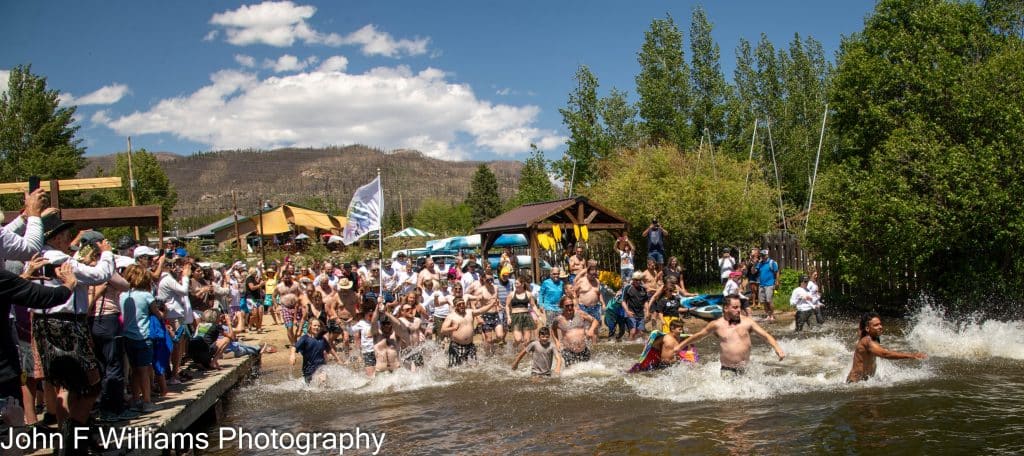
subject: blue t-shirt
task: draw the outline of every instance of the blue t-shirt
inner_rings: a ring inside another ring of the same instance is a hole
[[[778,270],[778,264],[774,260],[769,258],[768,261],[762,261],[758,264],[759,278],[759,284],[763,287],[774,286],[776,283],[775,274]]]
[[[550,278],[548,278],[541,283],[539,297],[540,304],[545,310],[552,311],[560,311],[559,303],[561,300],[564,293],[564,285],[562,280],[555,281]]]
[[[150,338],[150,305],[155,299],[152,293],[147,290],[139,290],[133,289],[120,294],[120,304],[122,311],[122,317],[124,321],[124,333],[127,338],[139,341]]]
[[[325,364],[325,353],[328,349],[326,340],[322,338],[313,338],[307,335],[302,335],[295,345],[296,351],[303,356],[303,375],[308,381],[319,367]]]

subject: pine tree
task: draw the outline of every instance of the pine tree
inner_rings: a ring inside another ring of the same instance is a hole
[[[645,32],[645,39],[638,56],[638,61],[641,67],[640,73],[636,76],[639,115],[643,122],[641,126],[648,140],[653,143],[673,143],[682,148],[688,148],[690,128],[688,118],[690,113],[689,86],[689,70],[684,59],[682,34],[670,15],[665,18],[653,20],[649,31]]]
[[[546,161],[542,152],[535,145],[531,143],[532,154],[524,161],[524,165],[520,172],[519,185],[516,195],[509,203],[509,207],[516,207],[525,204],[553,200],[555,196],[553,187],[547,173]]]
[[[562,159],[555,162],[552,167],[559,176],[567,181],[571,178],[575,166],[575,181],[579,187],[586,188],[597,179],[596,161],[607,156],[609,148],[602,127],[599,122],[599,104],[597,94],[598,80],[586,65],[581,65],[575,74],[576,88],[570,93],[567,107],[559,110],[570,133],[570,138],[567,143],[568,147]]]
[[[486,221],[501,214],[503,209],[498,191],[498,184],[495,174],[484,164],[480,164],[472,179],[470,190],[464,203],[470,207],[472,216],[471,218],[473,226],[477,226]]]
[[[712,26],[703,9],[698,7],[693,12],[690,33],[691,58],[692,104],[691,118],[693,129],[691,141],[699,142],[706,129],[711,141],[717,145],[725,133],[725,106],[728,88],[720,67],[720,49],[711,36]]]
[[[75,107],[59,107],[58,90],[48,90],[45,77],[32,74],[30,66],[17,66],[10,71],[8,85],[5,92],[0,96],[0,182],[26,181],[29,176],[38,176],[44,180],[74,177],[85,165],[84,148],[79,146],[82,140],[74,138],[79,126],[73,126]]]

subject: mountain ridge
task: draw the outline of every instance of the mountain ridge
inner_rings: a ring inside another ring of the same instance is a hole
[[[176,218],[201,218],[230,213],[232,206],[232,189],[236,190],[237,206],[242,213],[255,212],[261,198],[275,205],[288,201],[300,204],[318,200],[338,214],[344,212],[355,189],[370,182],[380,169],[384,190],[385,212],[396,211],[401,205],[407,213],[416,209],[426,198],[453,202],[462,201],[468,192],[473,174],[482,162],[497,176],[500,197],[504,199],[511,197],[517,189],[521,163],[517,161],[446,161],[428,157],[417,151],[404,149],[389,152],[361,145],[341,147],[309,148],[285,148],[266,151],[253,149],[203,152],[190,155],[182,155],[166,152],[154,152],[161,167],[178,193],[178,201],[172,214]],[[79,177],[95,177],[113,170],[116,153],[87,157],[87,166],[79,173]]]

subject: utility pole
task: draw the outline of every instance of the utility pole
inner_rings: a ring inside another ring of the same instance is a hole
[[[236,193],[235,189],[232,187],[232,196],[233,208],[232,208],[234,220],[234,229],[237,243],[238,247],[240,253],[245,254],[242,246],[242,239],[240,235],[238,221],[238,211]],[[234,187],[234,181],[232,186]]]
[[[258,202],[259,218],[259,230],[260,245],[262,260],[264,267],[266,267],[266,257],[265,246],[264,233],[265,229],[263,216],[264,206],[264,202],[261,194]]]
[[[129,177],[129,188],[130,202],[132,207],[136,206],[136,199],[134,190],[135,186],[135,181],[133,176],[132,153],[131,139],[129,135],[127,138],[127,153]],[[134,233],[136,241],[140,239],[140,234],[138,226],[134,226]]]
[[[405,230],[404,215],[404,206],[401,192],[399,192],[400,212],[400,218],[401,230]]]

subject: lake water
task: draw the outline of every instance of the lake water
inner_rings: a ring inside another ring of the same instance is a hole
[[[517,372],[510,371],[511,351],[483,361],[474,368],[447,369],[443,353],[428,358],[428,368],[419,372],[382,376],[370,381],[359,372],[340,365],[327,366],[330,385],[324,389],[304,387],[297,369],[265,375],[254,384],[234,391],[220,425],[281,432],[343,432],[354,428],[387,433],[381,454],[865,454],[1024,454],[1024,321],[951,322],[930,306],[903,322],[887,321],[882,343],[892,349],[926,351],[929,360],[879,361],[877,377],[854,386],[845,383],[856,338],[856,321],[833,321],[796,335],[791,325],[768,325],[789,356],[781,363],[764,342],[755,338],[752,369],[743,378],[724,380],[720,376],[716,342],[712,336],[697,345],[702,358],[697,366],[682,365],[653,374],[624,374],[640,353],[641,345],[602,342],[592,349],[595,360],[565,369],[563,376],[538,383],[530,382],[528,356]],[[703,324],[692,320],[685,329],[693,332]],[[295,451],[268,450],[263,454],[291,454]],[[239,450],[221,450],[219,454],[236,454]]]

